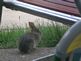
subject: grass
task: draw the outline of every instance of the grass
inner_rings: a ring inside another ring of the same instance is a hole
[[[61,38],[64,34],[68,28],[67,26],[63,25],[61,26],[56,23],[57,24],[54,24],[51,26],[48,25],[47,27],[41,27],[42,36],[41,40],[42,39],[40,43],[39,44],[40,47],[52,47],[56,46],[56,45],[60,40]]]
[[[42,32],[42,36],[41,36],[41,42],[39,43],[39,47],[54,47],[59,41],[68,28],[67,26],[63,25],[61,26],[56,23],[56,24],[52,24],[51,26],[49,24],[47,26],[40,26],[40,30]],[[0,48],[16,48],[17,47],[17,44],[16,44],[17,40],[24,32],[28,32],[30,30],[26,27],[26,29],[25,28],[21,28],[21,27],[13,27],[12,29],[8,27],[6,29],[2,29],[0,30]],[[25,31],[26,30],[26,31]]]
[[[17,44],[16,43],[18,38],[25,32],[24,28],[18,27],[13,27],[11,30],[8,26],[6,29],[1,29],[0,34],[0,48],[13,48],[17,47]]]

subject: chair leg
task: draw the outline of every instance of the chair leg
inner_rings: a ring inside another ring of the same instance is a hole
[[[0,0],[0,24],[1,22],[2,12],[3,0]]]

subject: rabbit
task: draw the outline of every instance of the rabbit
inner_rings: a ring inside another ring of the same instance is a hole
[[[30,53],[31,52],[35,49],[37,48],[37,44],[38,44],[41,38],[41,33],[38,28],[36,28],[33,22],[29,22],[29,26],[31,30],[30,31],[29,33],[26,33],[20,37],[19,42],[19,51],[24,54],[26,53]]]

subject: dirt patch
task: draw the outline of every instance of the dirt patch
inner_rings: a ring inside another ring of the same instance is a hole
[[[19,49],[0,49],[0,61],[32,61],[34,59],[44,56],[51,54],[55,53],[54,52],[54,48],[36,48],[38,49],[29,54],[21,55],[18,50]]]

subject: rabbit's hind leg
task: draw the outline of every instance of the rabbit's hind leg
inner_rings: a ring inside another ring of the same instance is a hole
[[[34,43],[31,43],[29,47],[28,53],[30,53],[34,51],[34,47],[33,49]]]
[[[34,42],[33,48],[36,49],[37,47],[37,41],[35,39]]]

